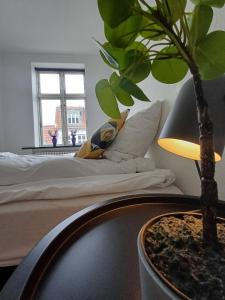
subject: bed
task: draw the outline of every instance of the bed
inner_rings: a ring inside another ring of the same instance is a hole
[[[18,155],[11,153],[0,153],[0,237],[1,241],[0,248],[0,267],[15,265],[19,264],[21,260],[37,242],[43,236],[56,225],[64,219],[83,208],[100,201],[116,198],[127,195],[136,194],[158,193],[181,194],[181,190],[174,185],[175,177],[173,173],[169,170],[159,169],[156,168],[151,158],[146,158],[140,157],[124,161],[116,162],[105,159],[98,160],[75,158],[70,154],[61,156],[46,156]]]
[[[94,159],[74,158],[72,153],[59,156],[19,155],[11,153],[0,153],[0,267],[18,265],[21,260],[42,237],[61,221],[78,211],[97,202],[128,195],[157,193],[164,194],[182,194],[181,190],[174,184],[175,176],[171,170],[157,169],[152,158],[144,158],[157,133],[161,114],[161,101],[154,101],[148,107],[133,114],[114,137],[114,141],[109,143],[103,154],[104,159]],[[101,127],[96,132],[102,131]],[[93,152],[96,147],[94,143]],[[105,123],[102,128],[105,129]]]

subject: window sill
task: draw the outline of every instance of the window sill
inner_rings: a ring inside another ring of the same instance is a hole
[[[32,152],[32,154],[39,155],[60,155],[69,153],[73,153],[78,150],[81,145],[76,145],[75,147],[71,146],[58,146],[54,147],[50,146],[30,147],[23,147],[20,149],[25,150],[31,150]]]

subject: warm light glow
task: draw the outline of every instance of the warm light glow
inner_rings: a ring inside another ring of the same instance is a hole
[[[158,140],[158,144],[163,148],[173,153],[181,156],[187,158],[195,160],[200,160],[200,146],[197,144],[181,140],[177,139],[167,138],[163,138]],[[221,156],[215,152],[215,161],[217,161],[221,160]]]

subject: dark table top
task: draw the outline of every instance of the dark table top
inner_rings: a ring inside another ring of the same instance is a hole
[[[42,239],[39,243],[22,262],[8,282],[0,295],[1,300],[29,299],[48,300],[135,300],[141,299],[140,292],[137,246],[137,236],[144,223],[151,218],[163,213],[175,211],[185,211],[199,208],[199,202],[197,198],[185,196],[165,195],[140,196],[126,197],[92,206],[77,213],[61,223]],[[225,210],[220,209],[221,213]],[[224,208],[223,204],[219,205]]]

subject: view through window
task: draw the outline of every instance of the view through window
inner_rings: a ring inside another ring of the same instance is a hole
[[[85,94],[84,83],[84,70],[72,70],[36,69],[38,90],[38,96],[40,128],[40,141],[41,145],[46,146],[52,145],[52,137],[56,135],[57,141],[57,145],[72,145],[73,141],[72,137],[75,136],[76,144],[81,144],[87,139],[86,130]]]

